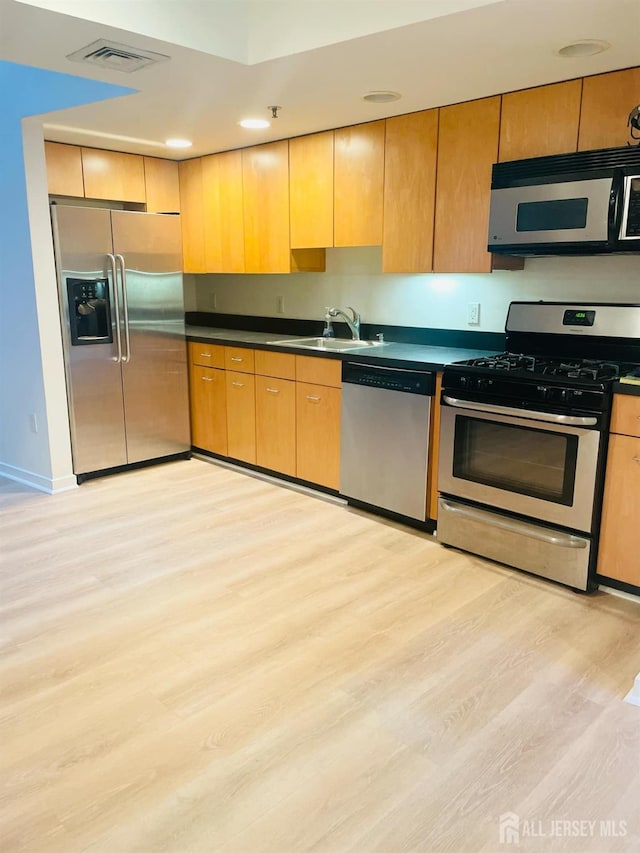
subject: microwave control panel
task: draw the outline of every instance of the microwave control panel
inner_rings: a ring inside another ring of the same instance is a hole
[[[636,239],[640,240],[640,176],[629,176],[625,179],[624,210],[621,233],[621,239]]]

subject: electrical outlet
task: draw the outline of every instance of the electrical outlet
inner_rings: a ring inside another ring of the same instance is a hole
[[[284,314],[285,310],[285,305],[284,296],[280,295],[277,299],[277,313],[282,314]]]
[[[37,418],[35,413],[31,413],[29,416],[30,427],[32,432],[36,435],[38,432],[38,425]]]
[[[478,325],[480,321],[480,303],[474,302],[469,302],[468,305],[467,324],[472,325]]]

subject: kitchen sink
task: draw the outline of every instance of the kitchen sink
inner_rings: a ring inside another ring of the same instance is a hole
[[[272,341],[266,342],[273,345],[296,347],[335,352],[345,352],[383,345],[383,341],[373,341],[316,337],[303,338]]]

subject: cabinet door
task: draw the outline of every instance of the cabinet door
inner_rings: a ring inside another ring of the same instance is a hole
[[[205,272],[203,209],[202,159],[199,158],[180,162],[179,167],[180,201],[183,256],[183,271],[189,273],[198,273]]]
[[[48,188],[48,194],[78,197],[84,197],[81,149],[76,146],[44,141]]]
[[[139,155],[88,148],[81,148],[85,197],[90,198],[144,203],[146,199],[145,181],[143,157]]]
[[[180,213],[180,193],[178,167],[178,162],[170,160],[150,157],[144,157],[144,165],[146,196],[146,211],[153,213]]]
[[[245,267],[244,254],[243,190],[242,175],[242,153],[238,150],[202,157],[203,210],[204,220],[205,266],[207,272],[232,273],[244,272]]]
[[[191,439],[192,445],[221,455],[227,455],[226,381],[224,371],[192,364],[189,369],[190,385]]]
[[[296,411],[295,382],[261,376],[256,376],[256,460],[258,465],[293,477],[296,473]]]
[[[579,79],[502,95],[502,108],[500,132],[499,161],[505,161],[572,152],[577,150],[578,129],[582,86],[583,82]]]
[[[426,272],[432,269],[437,144],[438,140],[438,110],[430,110],[387,119],[386,124],[383,239],[382,272]]]
[[[583,86],[578,151],[623,146],[630,140],[628,117],[632,109],[640,103],[640,67],[583,78]]]
[[[339,488],[340,461],[340,427],[341,391],[335,388],[296,382],[296,469],[298,478],[336,490]]]
[[[296,138],[289,140],[290,200],[290,224],[291,248],[324,247],[333,246],[334,168],[334,131],[329,131]]]
[[[492,164],[497,160],[500,113],[500,96],[467,102],[443,108],[440,112],[437,177],[434,251],[434,272],[491,272],[491,256],[487,250],[489,208]]]
[[[610,434],[598,562],[598,574],[640,587],[640,560],[638,556],[638,530],[640,526],[640,438]]]
[[[335,130],[334,201],[334,246],[378,245],[382,243],[383,227],[384,150],[385,141],[385,120]]]
[[[255,377],[249,374],[227,371],[226,376],[227,400],[227,425],[228,455],[233,458],[255,464],[256,460],[255,405]]]
[[[289,219],[288,140],[275,142],[242,150],[244,231],[245,247],[245,272],[284,273],[290,272]]]

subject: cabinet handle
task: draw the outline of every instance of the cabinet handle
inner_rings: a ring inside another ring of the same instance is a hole
[[[320,402],[321,398],[321,397],[310,395],[306,395],[306,399],[312,402]]]
[[[635,456],[632,458],[634,462],[639,463],[640,463],[640,457],[636,456]]]
[[[215,380],[214,378],[208,377],[203,377],[205,376],[201,377],[202,381],[210,382],[214,382]]]
[[[267,392],[276,394],[279,393],[280,393],[280,391],[279,389],[271,388],[267,387],[266,390]]]
[[[231,359],[230,360],[234,362],[242,362],[244,359],[241,357],[231,357]]]
[[[238,387],[244,387],[245,383],[237,382],[238,381],[233,381],[232,384],[233,386]]]
[[[206,358],[210,358],[212,357],[211,354],[205,353],[200,353],[200,357]]]

